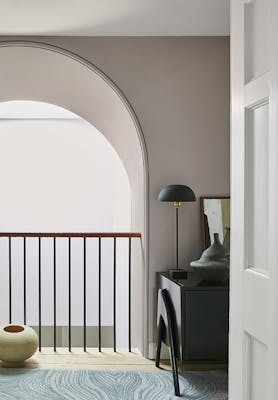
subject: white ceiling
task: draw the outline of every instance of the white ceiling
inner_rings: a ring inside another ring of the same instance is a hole
[[[0,35],[61,35],[84,36],[172,36],[195,35],[229,35],[229,0],[0,0]]]

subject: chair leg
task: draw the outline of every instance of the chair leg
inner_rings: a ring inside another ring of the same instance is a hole
[[[155,363],[156,367],[159,368],[161,353],[162,338],[163,330],[163,321],[161,315],[160,317],[158,326],[157,339],[157,347]]]
[[[172,332],[172,330],[170,326],[168,326],[168,333],[170,345],[170,353],[172,370],[174,385],[175,395],[179,397],[180,395],[179,379],[178,374],[177,364],[177,360],[175,352],[174,342]]]

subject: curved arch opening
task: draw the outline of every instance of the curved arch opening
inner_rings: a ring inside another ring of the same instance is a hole
[[[119,156],[111,144],[95,127],[75,114],[55,105],[31,101],[11,101],[0,103],[0,171],[6,171],[1,177],[0,221],[2,230],[9,232],[131,232],[131,190],[128,175]],[[77,347],[82,347],[83,343],[82,333],[83,315],[83,279],[81,246],[76,239],[71,241],[71,260],[74,279],[71,285],[74,299],[71,311],[73,328],[77,339],[71,343]],[[117,295],[117,345],[121,348],[127,347],[127,301],[128,296],[127,243],[117,242],[117,263],[122,266],[117,272],[116,281],[119,288]],[[113,316],[112,312],[113,294],[111,290],[113,273],[112,250],[112,241],[107,239],[102,241],[102,291],[105,295],[102,304],[102,318],[104,337],[112,336]],[[98,324],[97,299],[95,295],[98,291],[97,282],[98,249],[95,241],[87,239],[86,259],[92,266],[87,270],[88,280],[87,304],[94,304],[87,315],[88,333],[93,332]],[[52,282],[52,264],[49,255],[51,245],[44,240],[41,245],[42,249],[41,261],[43,281],[45,288],[42,292],[43,314],[43,334],[53,321]],[[28,324],[37,327],[37,292],[33,281],[38,279],[36,254],[37,240],[28,240],[27,253],[28,262],[26,284],[29,289],[27,302],[28,316]],[[67,253],[60,239],[55,245],[59,256],[59,266],[56,285],[57,295],[57,309],[67,309],[67,286],[63,282],[68,280]],[[22,253],[18,249],[12,253],[14,272],[21,277],[21,267]],[[57,313],[58,332],[63,331],[68,322],[66,313]],[[21,296],[14,301],[13,313],[20,316],[22,307]],[[22,292],[22,280],[13,280],[13,289],[17,294]],[[0,294],[5,292],[6,279],[0,281]],[[97,347],[97,340],[86,342],[91,347]],[[106,338],[107,346],[112,347],[113,343]],[[1,319],[5,314],[5,310],[1,310]],[[21,244],[13,242],[13,247]],[[0,260],[4,256],[0,251]],[[52,342],[45,342],[50,346]]]
[[[143,355],[148,356],[148,305],[149,291],[148,268],[148,165],[147,154],[144,139],[139,122],[131,106],[119,88],[99,69],[84,59],[66,50],[57,47],[36,42],[22,41],[8,41],[0,43],[0,54],[1,58],[0,71],[0,102],[15,100],[25,100],[43,102],[59,106],[80,116],[103,134],[117,152],[126,170],[130,183],[131,205],[131,230],[142,233],[142,239],[140,245],[133,251],[134,257],[132,273],[132,313],[137,316],[132,321],[132,343]]]

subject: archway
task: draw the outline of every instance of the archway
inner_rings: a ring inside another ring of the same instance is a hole
[[[144,355],[148,355],[147,327],[148,323],[148,164],[146,148],[141,128],[137,118],[131,106],[119,88],[102,72],[95,66],[78,56],[60,48],[35,42],[27,42],[12,41],[0,43],[0,101],[17,100],[29,100],[45,102],[57,105],[75,113],[94,125],[109,141],[118,153],[125,166],[131,185],[132,214],[131,218],[132,230],[142,232],[142,255],[134,265],[133,276],[133,303],[136,307],[136,319],[133,320],[134,344]],[[138,305],[141,305],[141,309],[138,313]]]

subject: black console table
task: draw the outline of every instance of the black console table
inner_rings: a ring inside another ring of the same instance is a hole
[[[226,364],[228,359],[228,331],[229,309],[229,285],[204,283],[190,272],[187,280],[175,280],[170,278],[167,273],[157,273],[157,285],[158,289],[167,289],[175,311],[175,315],[180,347],[180,358],[182,363],[191,364],[212,363]]]

